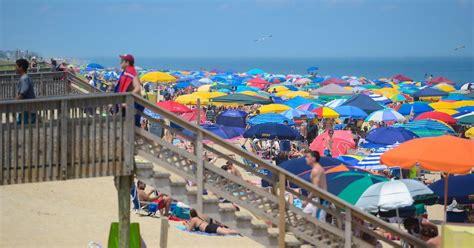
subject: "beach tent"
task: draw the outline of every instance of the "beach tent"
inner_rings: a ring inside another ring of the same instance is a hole
[[[228,103],[233,103],[245,105],[258,104],[268,104],[272,102],[271,100],[265,98],[243,94],[238,93],[236,94],[231,94],[223,96],[217,97],[211,99],[211,102]]]
[[[424,88],[413,93],[412,96],[416,98],[424,97],[428,97],[441,96],[441,97],[450,95],[449,94],[449,93],[436,89],[432,88]]]
[[[431,84],[437,84],[444,83],[452,85],[455,85],[456,83],[452,81],[445,77],[441,76],[435,78],[428,82]]]
[[[283,103],[283,104],[288,106],[292,108],[296,108],[304,104],[310,103],[314,102],[313,101],[307,98],[301,96],[297,96],[293,98],[284,102]]]
[[[353,92],[346,89],[345,88],[335,84],[329,84],[317,89],[316,89],[312,91],[311,92],[312,95],[318,95],[337,96],[342,96],[353,95]]]
[[[258,115],[254,117],[253,117],[248,120],[248,124],[253,125],[255,125],[263,123],[269,123],[271,122],[276,123],[283,124],[284,120],[288,122],[288,125],[294,125],[294,122],[290,119],[280,114],[272,113],[267,113],[265,114]]]
[[[339,85],[345,86],[349,83],[348,82],[343,80],[339,78],[332,77],[332,78],[327,79],[322,82],[321,84],[324,85],[334,84]]]
[[[272,139],[289,140],[295,140],[302,139],[302,137],[298,131],[287,125],[275,123],[263,123],[251,127],[244,132],[243,135],[244,138]]]
[[[224,126],[245,128],[246,126],[246,121],[247,113],[243,111],[237,110],[227,110],[217,115],[216,119],[216,123]]]
[[[364,94],[357,94],[352,97],[343,103],[341,106],[352,106],[357,107],[361,109],[368,114],[370,114],[378,110],[382,110],[383,108],[381,105],[374,100],[368,96]]]
[[[401,74],[397,74],[397,75],[391,77],[391,79],[392,79],[398,82],[410,81],[414,81],[412,79],[406,76]]]

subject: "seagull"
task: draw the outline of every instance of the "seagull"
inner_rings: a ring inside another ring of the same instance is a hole
[[[459,46],[455,48],[454,47],[454,51],[461,50],[459,49],[464,49],[465,47],[465,45],[461,45]]]
[[[267,39],[272,38],[272,35],[269,35],[262,37],[258,39],[255,39],[254,42],[258,42],[263,41]]]

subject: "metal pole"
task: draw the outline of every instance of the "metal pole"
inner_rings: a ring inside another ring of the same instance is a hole
[[[351,218],[352,220],[351,214],[351,210],[348,208],[346,208],[345,215],[345,243],[344,247],[347,248],[351,248],[352,244],[351,238],[352,236],[352,225]]]
[[[449,173],[446,173],[446,176],[444,182],[445,183],[444,188],[444,223],[448,222],[447,221],[447,209],[448,193],[448,187]]]
[[[279,189],[278,195],[279,201],[278,205],[279,209],[279,234],[278,241],[279,247],[285,248],[285,240],[286,228],[285,215],[286,209],[285,192],[286,190],[285,185],[286,179],[284,174],[280,172],[279,175],[279,179],[278,183]]]

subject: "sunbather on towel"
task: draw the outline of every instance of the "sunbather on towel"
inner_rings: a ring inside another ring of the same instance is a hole
[[[158,208],[160,212],[160,215],[163,215],[163,208],[164,210],[164,214],[165,216],[169,216],[169,212],[171,203],[171,198],[161,193],[157,193],[157,191],[153,190],[149,192],[145,192],[146,185],[143,181],[138,181],[137,184],[139,201],[148,202],[152,202],[158,204]]]
[[[195,209],[191,209],[190,211],[190,215],[191,219],[187,222],[184,224],[189,231],[199,231],[209,233],[216,233],[222,235],[236,234],[240,234],[239,232],[228,228],[223,227],[215,223],[210,223],[206,221],[198,215],[197,211]]]

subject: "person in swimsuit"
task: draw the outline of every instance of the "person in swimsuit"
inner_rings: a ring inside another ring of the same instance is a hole
[[[189,231],[200,231],[208,233],[216,233],[222,235],[236,234],[240,234],[240,232],[227,228],[221,226],[215,223],[210,223],[200,217],[195,209],[191,209],[190,211],[190,215],[191,219],[187,222],[184,224]]]

